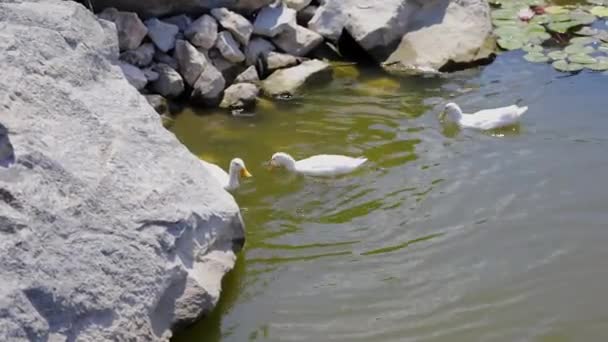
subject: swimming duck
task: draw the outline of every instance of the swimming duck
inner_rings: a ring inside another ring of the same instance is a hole
[[[445,107],[445,112],[441,115],[447,114],[449,118],[455,122],[460,126],[464,128],[470,128],[482,130],[490,130],[512,125],[518,122],[519,118],[528,110],[527,106],[520,107],[515,105],[491,109],[486,109],[470,114],[464,114],[459,106],[454,103],[448,103]]]
[[[229,173],[227,173],[217,165],[201,160],[206,168],[217,181],[222,185],[225,190],[232,191],[236,189],[240,186],[240,178],[243,177],[252,177],[252,176],[247,169],[243,160],[239,158],[234,158],[230,163],[229,169]]]
[[[289,171],[310,176],[331,176],[347,174],[355,170],[368,160],[363,157],[356,158],[340,155],[317,155],[297,161],[287,153],[281,152],[277,152],[272,157],[269,163],[271,168],[283,167]]]

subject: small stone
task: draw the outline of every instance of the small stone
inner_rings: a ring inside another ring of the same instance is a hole
[[[308,24],[314,16],[318,9],[318,7],[313,5],[309,6],[308,6],[302,10],[298,11],[296,19],[298,24],[304,26],[308,26]]]
[[[281,69],[276,71],[267,78],[266,80],[262,81],[262,87],[265,93],[270,96],[291,95],[295,94],[299,88],[308,83],[312,83],[316,81],[331,80],[331,67],[328,63],[318,60],[309,60],[311,61],[306,61],[297,66],[285,69]]]
[[[270,5],[263,8],[258,14],[255,20],[253,28],[253,33],[268,37],[273,37],[282,32],[291,24],[295,24],[296,20],[296,11],[286,6],[279,2],[278,4]]]
[[[120,67],[125,77],[130,84],[138,90],[144,89],[148,82],[148,81],[143,71],[137,67],[131,64],[125,63],[120,63]]]
[[[273,71],[279,69],[285,68],[297,65],[301,62],[300,58],[287,54],[280,53],[274,52],[269,52],[266,56],[266,66],[269,71]]]
[[[238,43],[234,39],[231,34],[227,31],[223,31],[219,33],[217,41],[216,46],[222,55],[229,61],[233,63],[239,63],[245,60],[245,55],[240,51]]]
[[[162,19],[165,22],[177,26],[181,32],[185,32],[192,23],[192,19],[188,16],[184,14],[180,14],[182,15],[178,15]]]
[[[177,60],[165,53],[161,51],[157,50],[156,51],[154,55],[154,61],[165,64],[169,65],[172,68],[176,70],[179,68],[177,61]]]
[[[155,53],[155,49],[153,44],[149,43],[145,43],[134,50],[128,50],[120,54],[120,59],[125,62],[140,67],[145,67],[151,64]]]
[[[247,19],[240,15],[225,8],[216,8],[211,10],[211,14],[215,17],[224,28],[231,32],[238,41],[244,45],[248,45],[253,30],[253,26]]]
[[[168,65],[164,64],[158,64],[154,66],[154,70],[158,73],[159,76],[157,80],[152,83],[152,90],[166,97],[171,98],[177,97],[183,93],[184,89],[184,83],[182,78],[179,73]]]
[[[120,51],[129,50],[133,50],[139,47],[148,32],[148,30],[135,13],[127,12],[121,12],[111,9],[110,9],[99,15],[101,17],[114,22],[115,24],[118,37]]]
[[[178,26],[161,21],[155,18],[146,20],[145,24],[148,29],[148,35],[158,49],[164,52],[167,52],[175,47],[176,36],[179,31]]]
[[[277,46],[287,53],[297,56],[302,56],[306,55],[323,42],[323,37],[319,34],[302,26],[296,25],[292,25],[287,29],[272,40]]]
[[[159,74],[155,71],[150,68],[147,68],[143,70],[145,76],[148,82],[153,82],[159,79]]]
[[[225,90],[222,102],[220,104],[220,108],[235,109],[249,109],[255,106],[259,92],[259,88],[257,85],[250,83],[238,83],[230,86]]]
[[[309,5],[313,1],[311,0],[283,0],[284,4],[288,7],[293,9],[297,11],[299,11],[303,9]]]
[[[249,66],[245,71],[240,74],[235,78],[234,83],[258,83],[260,80],[257,72],[255,66]]]
[[[212,17],[208,15],[203,15],[192,23],[187,29],[185,33],[186,38],[195,46],[203,48],[207,50],[212,48],[216,42],[217,37],[218,33],[218,25],[216,20]]]
[[[169,113],[169,107],[167,101],[163,96],[154,94],[155,95],[146,95],[144,96],[148,102],[154,109],[158,114],[163,115],[168,115]]]
[[[277,48],[270,42],[262,38],[257,37],[252,39],[245,49],[246,61],[246,65],[254,65],[261,54],[265,56],[268,52],[273,51]]]
[[[207,64],[210,64],[204,54],[200,52],[188,42],[183,40],[176,41],[175,53],[175,57],[178,62],[180,72],[187,84],[191,86],[194,86],[197,80],[205,68]]]

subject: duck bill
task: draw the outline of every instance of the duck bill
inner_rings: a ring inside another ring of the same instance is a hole
[[[241,169],[240,173],[242,177],[248,178],[252,177],[252,175],[246,168],[242,168],[244,169]]]

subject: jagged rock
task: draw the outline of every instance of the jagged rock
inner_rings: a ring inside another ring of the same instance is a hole
[[[233,34],[234,36],[241,44],[246,45],[249,43],[250,38],[253,31],[253,26],[247,19],[240,15],[225,8],[216,8],[210,11],[214,18],[215,17],[222,26]]]
[[[244,71],[235,78],[234,83],[258,83],[260,80],[257,72],[255,66],[250,66]]]
[[[0,302],[0,341],[169,341],[171,330],[208,313],[218,301],[222,276],[234,265],[235,253],[243,246],[244,230],[237,204],[193,154],[161,125],[161,119],[141,94],[128,83],[117,64],[119,53],[117,36],[114,25],[96,19],[92,13],[75,1],[40,0],[0,1],[1,22],[0,85],[1,126],[7,129],[0,133],[0,149],[11,148],[8,155],[0,150],[0,276],[2,280]],[[188,307],[193,298],[206,298]]]
[[[283,0],[283,1],[287,7],[291,8],[297,11],[301,11],[302,10],[309,5],[313,1],[311,0]]]
[[[128,50],[120,54],[120,59],[125,62],[140,67],[145,67],[151,64],[155,53],[155,49],[153,44],[149,43],[145,43],[134,50]]]
[[[181,75],[188,85],[194,86],[196,82],[208,63],[207,57],[202,53],[200,52],[188,42],[183,40],[176,41],[175,56],[174,56],[178,63]]]
[[[116,29],[118,35],[119,47],[120,51],[129,50],[133,50],[139,47],[148,32],[147,28],[135,13],[125,12],[120,12],[113,8],[109,8],[100,14],[100,18],[111,21],[115,23]]]
[[[262,89],[267,95],[272,96],[293,95],[301,87],[306,84],[331,79],[331,67],[328,63],[318,60],[311,60],[304,62],[297,66],[285,69],[281,69],[274,72],[266,79],[262,83]]]
[[[176,70],[179,68],[177,60],[172,57],[161,51],[157,50],[154,55],[154,59],[157,63],[161,63],[169,65],[172,68]]]
[[[280,2],[262,8],[256,17],[253,28],[253,33],[259,35],[270,37],[274,37],[278,34],[283,32],[290,24],[295,24],[296,20],[296,11],[284,5]]]
[[[248,109],[254,107],[257,101],[257,97],[259,94],[259,88],[257,85],[250,83],[238,83],[230,86],[225,90],[222,102],[220,104],[220,108],[235,109]]]
[[[233,63],[224,58],[220,52],[216,49],[213,49],[208,52],[208,56],[212,63],[216,68],[223,75],[226,84],[231,84],[236,77],[243,69],[241,65]]]
[[[168,23],[159,20],[155,18],[146,20],[145,24],[148,29],[148,35],[158,49],[164,52],[167,52],[175,47],[176,36],[179,31],[178,26]]]
[[[245,48],[246,62],[247,65],[254,65],[261,54],[265,56],[268,52],[276,50],[275,46],[270,42],[264,39],[259,37],[254,37],[250,42]]]
[[[140,0],[89,0],[96,10],[98,10],[109,7],[115,7],[121,10],[136,12],[145,18],[154,17],[161,17],[175,13],[200,13],[207,12],[211,9],[221,7],[225,7],[231,10],[246,14],[250,14],[267,5],[276,0],[148,0],[144,1]]]
[[[161,115],[168,115],[169,113],[169,107],[167,101],[163,96],[159,95],[146,95],[144,96],[148,102],[157,113]]]
[[[239,63],[245,60],[245,55],[240,51],[238,43],[234,39],[231,34],[227,31],[223,31],[219,33],[216,43],[217,48],[224,57],[229,61],[233,63]]]
[[[192,23],[192,19],[188,16],[184,14],[180,14],[182,15],[178,15],[165,18],[162,19],[164,22],[175,25],[179,28],[180,32],[185,32],[189,27]]]
[[[310,21],[311,21],[318,9],[318,7],[313,5],[311,5],[297,12],[297,16],[296,18],[299,25],[308,27]]]
[[[494,53],[495,47],[490,16],[490,9],[486,0],[468,0],[452,1],[444,0],[437,3],[429,3],[419,10],[410,23],[409,31],[404,35],[398,47],[386,60],[384,64],[386,69],[390,71],[415,73],[436,72],[441,68],[449,64],[465,64],[488,58]],[[436,20],[441,17],[441,21]]]
[[[221,72],[217,70],[215,66],[211,62],[207,60],[206,66],[193,87],[193,90],[191,96],[191,100],[196,103],[208,106],[216,106],[220,101],[226,82]]]
[[[185,33],[186,38],[194,45],[203,48],[207,50],[212,48],[215,45],[218,33],[218,28],[217,21],[212,17],[208,15],[203,15],[192,23],[187,29]]]
[[[182,78],[178,72],[168,65],[164,64],[158,64],[154,66],[154,71],[158,72],[158,79],[152,83],[152,90],[159,94],[169,98],[174,98],[179,96],[183,93],[184,89],[184,83]]]
[[[308,22],[308,28],[318,33],[330,41],[337,42],[343,31],[346,23],[347,17],[343,12],[344,9],[339,1],[330,1],[325,2],[322,6],[318,8],[312,18]]]
[[[292,24],[280,34],[273,39],[273,41],[279,48],[288,53],[297,56],[304,56],[306,55],[323,42],[323,37],[318,33],[296,24]]]
[[[143,70],[145,76],[148,82],[148,83],[156,81],[159,79],[159,74],[151,68],[147,68]]]
[[[125,63],[120,63],[120,67],[126,78],[130,84],[138,90],[144,89],[148,82],[147,78],[143,71],[137,67],[131,64]]]
[[[296,57],[288,54],[279,53],[275,52],[269,52],[266,56],[266,66],[269,71],[273,71],[279,69],[285,68],[297,65],[301,62],[301,58]]]

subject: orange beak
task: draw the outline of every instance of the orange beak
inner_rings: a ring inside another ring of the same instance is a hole
[[[249,178],[252,177],[252,174],[250,173],[249,172],[246,168],[242,168],[244,169],[241,169],[240,173],[241,177]]]

